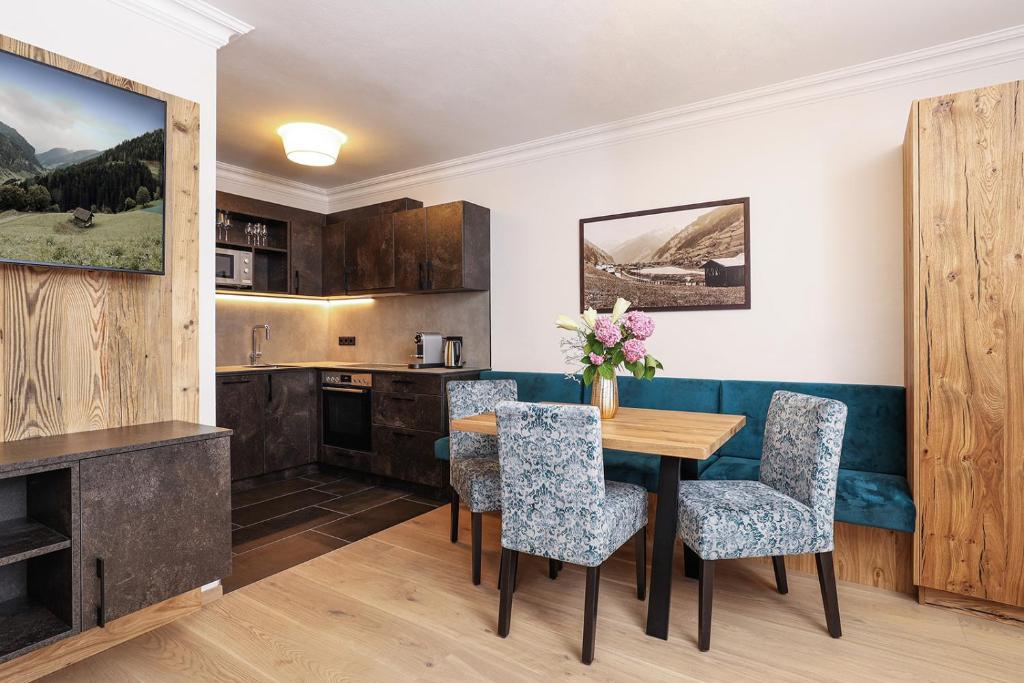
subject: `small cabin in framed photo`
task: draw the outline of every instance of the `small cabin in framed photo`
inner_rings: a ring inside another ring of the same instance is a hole
[[[750,269],[749,198],[739,198],[580,219],[580,263],[581,311],[591,306],[600,312],[609,312],[618,297],[631,301],[634,307],[650,311],[750,309]]]

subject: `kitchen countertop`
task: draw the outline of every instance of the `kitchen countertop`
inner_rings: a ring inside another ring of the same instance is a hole
[[[305,362],[292,362],[277,364],[268,364],[274,367],[266,367],[242,365],[220,366],[216,368],[217,374],[235,374],[253,372],[272,372],[302,369],[347,370],[369,372],[385,372],[436,375],[449,375],[480,372],[489,369],[484,367],[473,367],[467,366],[459,368],[410,368],[405,364],[379,363],[364,363],[337,361],[309,361]]]

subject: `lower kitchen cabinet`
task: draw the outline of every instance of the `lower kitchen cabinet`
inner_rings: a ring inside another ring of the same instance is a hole
[[[265,471],[270,472],[308,464],[316,460],[313,446],[316,412],[315,371],[288,371],[267,374],[268,385],[265,424]]]
[[[315,371],[302,369],[267,372],[251,372],[217,377],[217,425],[232,429],[231,450],[232,480],[239,480],[315,462],[316,394]]]
[[[439,488],[443,486],[443,463],[433,457],[433,444],[442,435],[438,433],[374,426],[374,438],[376,454],[371,463],[373,473],[395,479],[432,487]]]
[[[154,448],[85,460],[80,465],[81,530],[82,630],[102,624],[231,574],[230,463],[227,440],[223,438]]]
[[[265,436],[265,419],[267,400],[267,373],[251,373],[249,374],[218,377],[216,398],[217,424],[222,427],[232,429],[231,444],[231,471],[233,480],[242,479],[266,473]]]

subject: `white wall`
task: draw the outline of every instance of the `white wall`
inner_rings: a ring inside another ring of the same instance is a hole
[[[0,16],[0,33],[200,104],[200,278],[199,321],[200,421],[214,425],[215,319],[213,267],[216,158],[216,48],[105,0],[52,0],[44,3],[6,3]]]
[[[647,347],[664,363],[667,376],[893,384],[902,385],[902,221],[901,146],[911,100],[1024,77],[1024,60],[739,118],[379,193],[361,196],[345,205],[365,204],[408,195],[430,204],[466,198],[492,210],[492,364],[495,369],[557,371],[563,369],[553,322],[558,314],[578,312],[578,219],[585,217],[743,196],[751,197],[751,241],[752,309],[737,311],[655,313],[657,332]]]

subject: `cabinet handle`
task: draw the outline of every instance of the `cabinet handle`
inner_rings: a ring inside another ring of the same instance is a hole
[[[404,379],[392,379],[391,382],[393,384],[410,385],[414,383],[410,380]]]
[[[105,567],[104,558],[96,557],[96,575],[99,580],[99,603],[97,607],[96,619],[98,627],[105,627],[106,625]]]
[[[272,403],[273,399],[273,373],[268,373],[268,403]]]
[[[427,279],[427,285],[426,289],[433,289],[433,265],[431,260],[426,261]]]
[[[343,291],[348,293],[349,287],[349,270],[346,266],[343,270]]]
[[[394,435],[397,436],[405,438],[415,438],[416,435],[406,432],[393,431]]]
[[[419,277],[419,289],[426,289],[425,265],[422,261],[418,263]]]
[[[237,379],[222,379],[221,382],[223,384],[236,384],[251,383],[252,379],[250,378],[241,378]]]
[[[294,293],[298,295],[300,288],[300,274],[299,270],[296,270],[294,279],[295,281],[295,289]]]
[[[409,396],[394,395],[386,397],[392,400],[405,401],[415,401],[416,399],[415,397]]]

